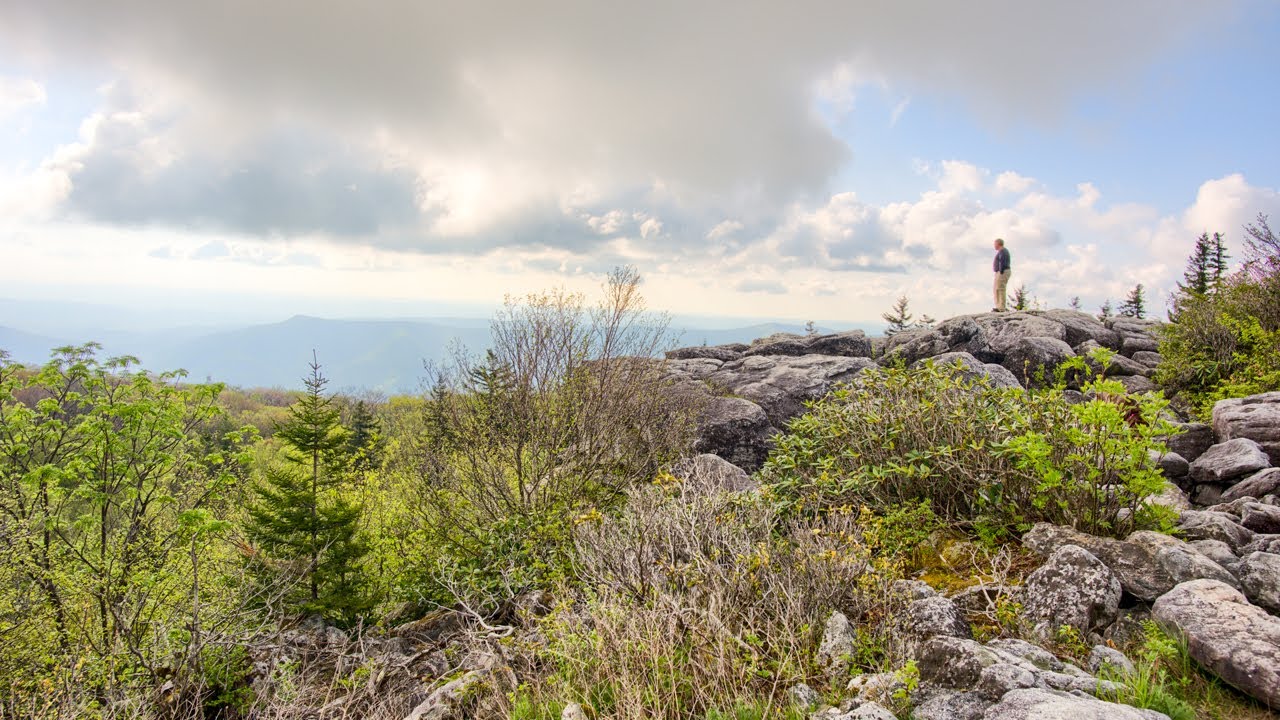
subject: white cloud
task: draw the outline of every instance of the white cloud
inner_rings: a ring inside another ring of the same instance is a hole
[[[20,78],[0,76],[0,123],[28,109],[44,105],[46,101],[46,91],[42,84],[30,78]]]

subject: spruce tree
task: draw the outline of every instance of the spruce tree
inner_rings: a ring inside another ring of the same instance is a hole
[[[1030,299],[1024,285],[1019,285],[1012,295],[1012,305],[1015,310],[1021,311],[1028,310],[1030,303]]]
[[[256,499],[249,508],[248,534],[264,557],[263,569],[293,570],[303,592],[292,598],[301,612],[319,614],[333,621],[352,622],[369,607],[357,582],[357,564],[367,550],[356,534],[362,508],[343,494],[350,459],[347,431],[339,424],[340,410],[323,392],[327,382],[313,356],[310,375],[304,378],[306,390],[302,398],[289,409],[290,419],[277,427],[275,436],[285,444],[284,462],[269,469],[255,489]]]
[[[882,318],[889,324],[885,331],[886,337],[891,336],[896,333],[914,327],[912,322],[913,315],[909,312],[908,307],[909,301],[905,295],[898,298],[890,312],[882,314]]]
[[[1079,311],[1081,310],[1081,301],[1079,295],[1072,297],[1069,302],[1069,306],[1072,310]]]
[[[380,421],[364,400],[359,400],[350,410],[350,418],[346,424],[349,430],[346,443],[346,452],[352,470],[360,472],[376,469],[381,464],[382,452],[385,444]]]
[[[1113,307],[1110,299],[1108,297],[1100,307],[1100,311],[1098,315],[1098,319],[1105,322],[1108,319],[1112,317],[1113,311]]]
[[[1212,241],[1212,251],[1208,267],[1211,273],[1210,284],[1210,289],[1217,290],[1227,274],[1229,256],[1226,250],[1224,239],[1221,233],[1215,232]]]
[[[1127,317],[1134,317],[1140,319],[1144,318],[1145,314],[1145,301],[1143,285],[1140,283],[1135,286],[1122,304],[1119,310],[1119,315]]]
[[[1213,250],[1208,234],[1204,233],[1196,240],[1193,252],[1188,259],[1183,281],[1178,284],[1180,290],[1185,294],[1197,295],[1202,296],[1208,293],[1210,285],[1211,269]]]

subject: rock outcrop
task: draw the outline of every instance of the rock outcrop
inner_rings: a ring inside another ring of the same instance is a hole
[[[1212,427],[1220,442],[1241,438],[1246,438],[1257,443],[1269,457],[1272,465],[1280,465],[1280,392],[1270,392],[1241,398],[1226,399],[1216,402],[1212,410]]]

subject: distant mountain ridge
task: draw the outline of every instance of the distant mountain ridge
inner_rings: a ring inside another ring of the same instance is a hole
[[[297,315],[281,322],[215,330],[189,328],[152,332],[104,332],[95,337],[64,338],[47,336],[0,326],[0,347],[20,362],[35,364],[47,361],[51,348],[94,340],[102,342],[107,355],[128,354],[139,357],[145,367],[156,370],[185,369],[194,381],[212,380],[242,387],[298,387],[314,351],[333,390],[367,389],[388,393],[412,393],[421,390],[425,362],[438,363],[446,358],[452,346],[460,344],[472,353],[481,353],[490,344],[489,321],[481,318],[453,318],[346,320]],[[802,325],[771,322],[735,328],[670,328],[678,346],[747,342],[779,332],[804,333]]]

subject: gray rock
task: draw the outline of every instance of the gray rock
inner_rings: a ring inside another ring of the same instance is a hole
[[[808,352],[816,354],[851,357],[871,357],[872,349],[870,341],[862,330],[854,330],[845,332],[818,336],[808,341]]]
[[[564,708],[561,714],[561,720],[588,720],[588,717],[580,704],[575,702],[569,702]]]
[[[1213,445],[1190,464],[1190,476],[1196,483],[1220,483],[1229,485],[1238,480],[1271,465],[1268,456],[1256,442],[1247,438],[1237,438]]]
[[[1131,337],[1124,338],[1121,348],[1120,353],[1125,356],[1131,357],[1138,352],[1157,352],[1159,348],[1158,342],[1150,337]]]
[[[1007,369],[1026,387],[1047,385],[1053,382],[1054,370],[1067,359],[1076,356],[1073,350],[1062,340],[1046,337],[1029,337],[1020,339],[1007,351],[1001,364]]]
[[[1145,623],[1151,620],[1149,607],[1144,604],[1140,604],[1130,608],[1121,608],[1116,621],[1103,632],[1103,639],[1117,646],[1127,647],[1144,639],[1146,634]]]
[[[1116,332],[1106,327],[1092,315],[1065,309],[1053,309],[1038,313],[1044,318],[1059,323],[1064,326],[1065,335],[1063,339],[1072,347],[1090,341],[1113,350],[1119,350],[1122,341]]]
[[[1239,559],[1228,544],[1222,541],[1206,539],[1192,541],[1187,544],[1195,550],[1235,575],[1236,573],[1234,569]]]
[[[1099,674],[1109,667],[1110,672],[1125,675],[1135,674],[1136,669],[1132,662],[1120,651],[1105,645],[1095,645],[1091,650],[1087,663],[1089,670],[1095,674]]]
[[[822,700],[818,692],[808,685],[804,683],[800,683],[789,688],[788,693],[793,705],[799,708],[807,710],[815,708],[819,706]]]
[[[1153,601],[1176,584],[1171,576],[1157,563],[1153,552],[1147,548],[1115,539],[1095,537],[1072,529],[1045,523],[1038,523],[1022,537],[1023,544],[1034,552],[1046,557],[1065,545],[1074,545],[1084,548],[1100,560],[1117,576],[1124,591],[1141,600]]]
[[[1273,467],[1261,470],[1241,480],[1224,491],[1221,497],[1221,501],[1231,501],[1246,497],[1261,498],[1267,495],[1280,492],[1280,467]]]
[[[838,720],[896,720],[896,716],[890,711],[876,702],[872,701],[862,705],[848,713],[838,716]]]
[[[937,635],[965,638],[972,638],[970,626],[955,603],[947,598],[936,595],[913,601],[907,607],[908,632],[916,638],[925,639]]]
[[[915,720],[981,720],[985,711],[993,703],[977,691],[962,692],[944,691],[934,695],[914,709],[911,717]]]
[[[1089,358],[1085,361],[1095,374],[1102,373],[1108,377],[1145,376],[1151,371],[1146,366],[1120,354],[1114,354],[1104,368],[1101,363]],[[1081,344],[1075,348],[1076,355],[1085,355],[1093,349],[1099,347],[1096,343],[1090,341]]]
[[[801,336],[796,338],[782,338],[765,342],[753,343],[751,347],[743,353],[743,357],[760,356],[790,356],[797,357],[809,354],[809,346]]]
[[[1147,378],[1139,375],[1129,375],[1116,378],[1129,394],[1137,394],[1153,392],[1158,389],[1154,382]]]
[[[880,364],[885,365],[900,361],[908,365],[924,359],[933,357],[949,352],[951,348],[947,341],[936,329],[919,329],[899,332],[887,339],[884,351],[879,360]]]
[[[1165,440],[1170,451],[1180,455],[1190,462],[1193,462],[1216,442],[1213,430],[1209,425],[1202,423],[1178,423],[1181,432]]]
[[[1264,552],[1280,554],[1280,534],[1269,534],[1265,535],[1257,535],[1248,543],[1238,549],[1237,554],[1243,556],[1253,552]]]
[[[857,702],[888,702],[893,698],[894,694],[905,690],[905,685],[900,677],[896,673],[888,672],[879,673],[861,674],[851,679],[847,685],[846,690],[851,693]]]
[[[1028,688],[1010,691],[996,704],[987,709],[983,717],[987,720],[1147,720],[1168,719],[1166,715],[1154,711],[1135,708],[1131,706],[1108,702],[1092,697],[1075,695],[1060,691],[1036,688]]]
[[[780,429],[787,421],[805,411],[804,403],[822,398],[837,384],[851,380],[859,373],[876,364],[865,358],[843,357],[823,355],[806,355],[798,357],[778,356],[753,356],[725,364],[707,380],[714,386],[722,388],[733,394],[751,401],[763,408],[770,424]]]
[[[703,382],[724,364],[724,361],[708,358],[692,358],[686,359],[667,360],[664,370],[678,382],[698,381],[695,387],[682,387],[681,389],[700,395],[709,396],[710,394]]]
[[[1273,707],[1280,707],[1280,619],[1249,603],[1240,592],[1223,583],[1211,580],[1196,580],[1181,584],[1157,600],[1152,609],[1153,615],[1163,629],[1185,640],[1191,657],[1225,681],[1250,696]]]
[[[1221,400],[1215,403],[1212,412],[1212,426],[1219,440],[1248,439],[1255,441],[1270,458],[1272,464],[1280,465],[1280,391],[1259,394],[1246,397]]]
[[[714,454],[746,470],[754,470],[761,466],[768,455],[773,435],[777,432],[770,423],[763,409],[751,401],[740,398],[719,397],[711,399],[707,404],[698,423],[693,449],[697,452]]]
[[[1163,475],[1167,478],[1176,479],[1186,477],[1189,473],[1190,466],[1188,461],[1178,454],[1173,452],[1161,453],[1155,450],[1149,450],[1148,454],[1151,461],[1159,466]]]
[[[1179,513],[1191,509],[1192,505],[1185,492],[1175,485],[1166,481],[1160,492],[1145,499],[1144,504],[1152,506],[1164,506]]]
[[[1266,534],[1273,534],[1280,533],[1280,507],[1256,502],[1245,503],[1241,516],[1241,523],[1244,527],[1257,533]]]
[[[1211,506],[1220,502],[1226,488],[1224,485],[1213,483],[1201,483],[1193,486],[1190,495],[1190,499],[1194,506]]]
[[[1035,687],[1037,683],[1037,679],[1034,673],[1027,669],[1019,666],[1006,663],[996,663],[982,669],[976,688],[981,693],[991,700],[998,700],[1006,693],[1014,689]]]
[[[1226,513],[1206,511],[1187,511],[1182,513],[1178,523],[1184,537],[1190,540],[1212,539],[1223,541],[1236,552],[1251,541],[1256,534],[1237,523],[1236,518]]]
[[[445,720],[457,717],[461,709],[462,700],[480,683],[489,675],[488,671],[472,670],[436,689],[407,715],[405,720]]]
[[[1174,584],[1196,579],[1215,579],[1236,587],[1236,579],[1232,574],[1211,559],[1200,553],[1187,543],[1171,536],[1149,531],[1138,531],[1130,535],[1126,540],[1147,550],[1152,554],[1156,563],[1172,580]]]
[[[1024,312],[988,314],[975,317],[975,321],[984,332],[991,352],[997,355],[1006,355],[1014,350],[1023,340],[1041,338],[1060,341],[1069,348],[1067,330],[1062,323]],[[993,356],[990,361],[998,361]],[[1021,375],[1015,369],[1015,375]]]
[[[1046,563],[1027,577],[1024,594],[1024,612],[1034,624],[1036,631],[1043,636],[1052,636],[1059,626],[1069,625],[1086,634],[1103,629],[1115,619],[1122,593],[1121,583],[1112,571],[1095,556],[1079,546],[1067,545],[1055,550]]]
[[[1006,388],[1021,387],[1017,380],[1007,369],[1000,365],[992,363],[983,363],[968,352],[947,352],[931,358],[927,358],[916,362],[914,366],[930,361],[939,366],[950,367],[955,366],[959,375],[969,382],[985,381],[987,386],[994,388]]]
[[[1254,604],[1274,614],[1280,614],[1280,555],[1266,552],[1254,552],[1242,557],[1238,565],[1240,584],[1246,597]]]
[[[979,679],[984,668],[995,664],[1001,660],[996,653],[972,640],[945,636],[935,636],[924,644],[919,654],[917,666],[922,680],[948,688],[969,690],[974,687]]]
[[[891,592],[896,595],[911,600],[917,600],[925,598],[937,596],[939,594],[924,581],[904,579],[894,581],[890,586]]]
[[[1030,663],[1038,669],[1048,671],[1061,671],[1065,665],[1050,652],[1039,646],[1020,639],[1008,638],[1003,638],[990,641],[987,645],[990,649],[996,650],[1022,659]]]
[[[819,664],[832,676],[843,675],[849,668],[849,660],[854,651],[855,635],[853,628],[848,619],[842,612],[834,611],[828,618],[816,657]]]
[[[672,466],[671,475],[684,481],[683,489],[688,495],[703,495],[721,492],[740,492],[757,488],[758,484],[741,468],[714,454],[704,453],[691,458],[682,459]]]
[[[963,614],[976,613],[993,613],[1001,601],[1013,600],[1019,596],[1021,588],[1017,586],[998,584],[978,584],[964,589],[952,596],[952,600]]]
[[[1159,352],[1147,351],[1138,351],[1133,354],[1132,359],[1137,362],[1151,369],[1155,369],[1163,361],[1163,357]]]
[[[713,359],[723,362],[740,359],[743,355],[743,348],[731,346],[692,346],[666,352],[665,356],[668,360]]]

